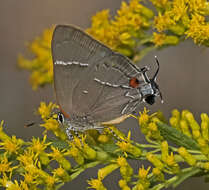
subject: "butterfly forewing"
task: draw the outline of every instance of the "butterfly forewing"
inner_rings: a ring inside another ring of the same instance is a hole
[[[129,87],[129,82],[132,77],[136,77],[141,75],[141,71],[130,62],[130,60],[123,56],[114,52],[79,29],[72,26],[57,26],[54,32],[52,42],[52,49],[54,68],[54,82],[57,101],[63,112],[72,117],[81,117],[85,116],[92,122],[105,122],[117,118],[124,114],[128,114],[132,112],[137,104],[141,101],[140,96],[137,89]]]

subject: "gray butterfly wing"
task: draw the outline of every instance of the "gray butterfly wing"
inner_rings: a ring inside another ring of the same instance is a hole
[[[108,48],[79,29],[72,26],[68,26],[60,25],[55,28],[52,41],[52,52],[54,67],[54,82],[57,101],[63,113],[68,116],[73,117],[87,117],[90,122],[105,122],[117,118],[124,114],[130,114],[141,100],[140,94],[137,88],[132,88],[129,86],[129,82],[132,77],[138,77],[143,82],[143,78],[140,78],[141,72],[137,67],[132,64],[129,59],[119,54],[113,52]]]

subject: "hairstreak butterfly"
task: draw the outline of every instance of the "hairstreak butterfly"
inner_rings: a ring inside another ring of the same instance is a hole
[[[156,61],[157,69],[153,77],[149,78],[147,75],[148,67],[139,68],[130,61],[127,57],[115,52],[76,27],[68,25],[57,25],[54,31],[52,41],[52,51],[54,74],[54,84],[56,95],[57,103],[60,109],[60,113],[58,115],[58,121],[66,126],[66,132],[70,139],[72,138],[71,131],[77,131],[82,132],[89,129],[102,129],[103,125],[120,123],[136,110],[138,109],[142,102],[145,102],[152,105],[155,101],[155,97],[158,96],[162,97],[158,86],[156,82],[156,78],[159,71],[159,63],[156,57]]]

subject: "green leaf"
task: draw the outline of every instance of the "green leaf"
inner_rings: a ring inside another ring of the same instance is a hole
[[[51,145],[55,147],[55,148],[62,149],[69,149],[69,144],[65,141],[59,140],[55,139],[57,140],[53,139],[53,140],[48,141],[52,143]]]
[[[118,148],[118,146],[117,145],[112,143],[113,144],[104,144],[99,146],[106,152],[109,153],[114,153]]]
[[[176,129],[168,125],[161,122],[157,122],[157,125],[161,135],[167,140],[172,142],[176,144],[177,145],[182,146],[188,149],[196,150],[200,150],[199,146],[196,142],[196,141],[189,137],[183,134],[183,133]]]
[[[172,186],[175,188],[176,187],[182,182],[188,178],[193,176],[201,171],[201,169],[197,168],[188,168],[190,169],[185,169],[185,171],[180,173],[177,177],[177,180],[174,182],[173,182]]]

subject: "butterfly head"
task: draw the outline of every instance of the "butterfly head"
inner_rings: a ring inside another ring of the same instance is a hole
[[[145,102],[151,105],[155,103],[155,98],[159,96],[160,96],[162,104],[163,102],[162,95],[160,91],[159,86],[156,81],[158,73],[159,73],[159,62],[156,56],[155,57],[156,62],[157,66],[157,69],[154,75],[150,80],[146,74],[146,71],[148,71],[148,69],[144,69],[144,71],[142,68],[143,75],[145,79],[146,82],[144,86],[140,89],[141,91],[142,96]]]

